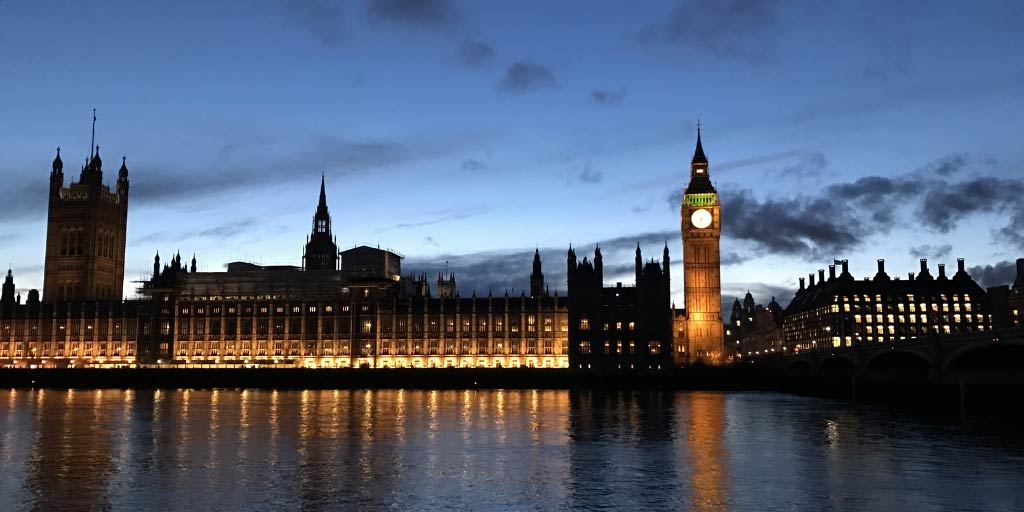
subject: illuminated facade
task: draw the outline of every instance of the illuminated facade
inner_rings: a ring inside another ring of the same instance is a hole
[[[878,270],[873,278],[858,281],[849,273],[847,260],[840,261],[841,272],[837,277],[835,265],[830,265],[827,280],[824,269],[819,270],[817,284],[813,273],[806,281],[800,278],[800,288],[784,313],[785,351],[797,351],[852,346],[864,343],[891,343],[925,336],[992,330],[992,317],[986,292],[966,273],[963,259],[958,259],[958,270],[951,278],[946,276],[944,265],[938,265],[938,277],[931,276],[926,260],[922,259],[919,274],[910,273],[907,279],[891,278],[885,271],[883,260],[878,260]]]
[[[676,334],[685,333],[685,337],[677,338],[676,354],[686,354],[688,362],[717,365],[725,361],[723,321],[721,315],[720,248],[721,227],[719,198],[708,173],[708,162],[703,150],[698,127],[697,145],[691,163],[691,176],[680,207],[684,270],[685,311],[682,315],[686,323],[685,329],[675,328]]]

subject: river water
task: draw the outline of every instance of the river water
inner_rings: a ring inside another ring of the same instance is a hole
[[[321,391],[209,390],[0,390],[0,510],[585,510],[914,510],[1024,510],[1024,444],[1009,434],[990,436],[913,420],[887,411],[824,400],[768,393],[659,392],[327,390]]]

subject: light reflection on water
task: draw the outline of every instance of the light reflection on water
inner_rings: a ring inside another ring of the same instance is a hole
[[[1024,447],[1014,440],[973,435],[954,428],[913,422],[885,412],[813,399],[760,393],[648,392],[335,390],[319,391],[151,390],[121,391],[0,390],[0,498],[3,510],[363,510],[383,509],[534,510],[584,509],[589,510],[1024,510]]]

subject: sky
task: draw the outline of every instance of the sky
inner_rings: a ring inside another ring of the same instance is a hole
[[[141,2],[0,0],[0,154],[0,261],[10,262],[19,290],[42,287],[49,166],[59,145],[70,182],[88,155],[92,108],[97,109],[96,140],[112,185],[121,155],[126,157],[131,181],[125,281],[145,279],[155,253],[197,255],[200,271],[220,271],[230,261],[299,265],[324,173],[338,246],[375,245],[404,254],[405,272],[455,272],[462,295],[526,290],[532,253],[540,249],[549,288],[565,293],[565,253],[571,242],[580,257],[601,243],[608,284],[632,282],[633,254],[638,241],[647,257],[659,257],[666,243],[672,255],[673,300],[683,304],[679,201],[689,176],[697,119],[722,207],[722,283],[724,303],[750,290],[759,302],[790,300],[799,278],[844,258],[856,277],[872,276],[879,257],[893,276],[917,270],[919,257],[954,268],[959,256],[983,286],[1010,283],[1014,259],[1024,256],[1024,57],[1024,2],[827,2],[754,0],[618,1],[296,0]]]

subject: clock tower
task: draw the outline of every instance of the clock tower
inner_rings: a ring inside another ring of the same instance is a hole
[[[688,359],[690,363],[722,364],[724,356],[723,322],[721,318],[720,241],[721,228],[719,199],[708,175],[708,162],[703,151],[699,125],[696,147],[691,164],[691,176],[681,204],[681,231],[683,247],[684,283]]]

